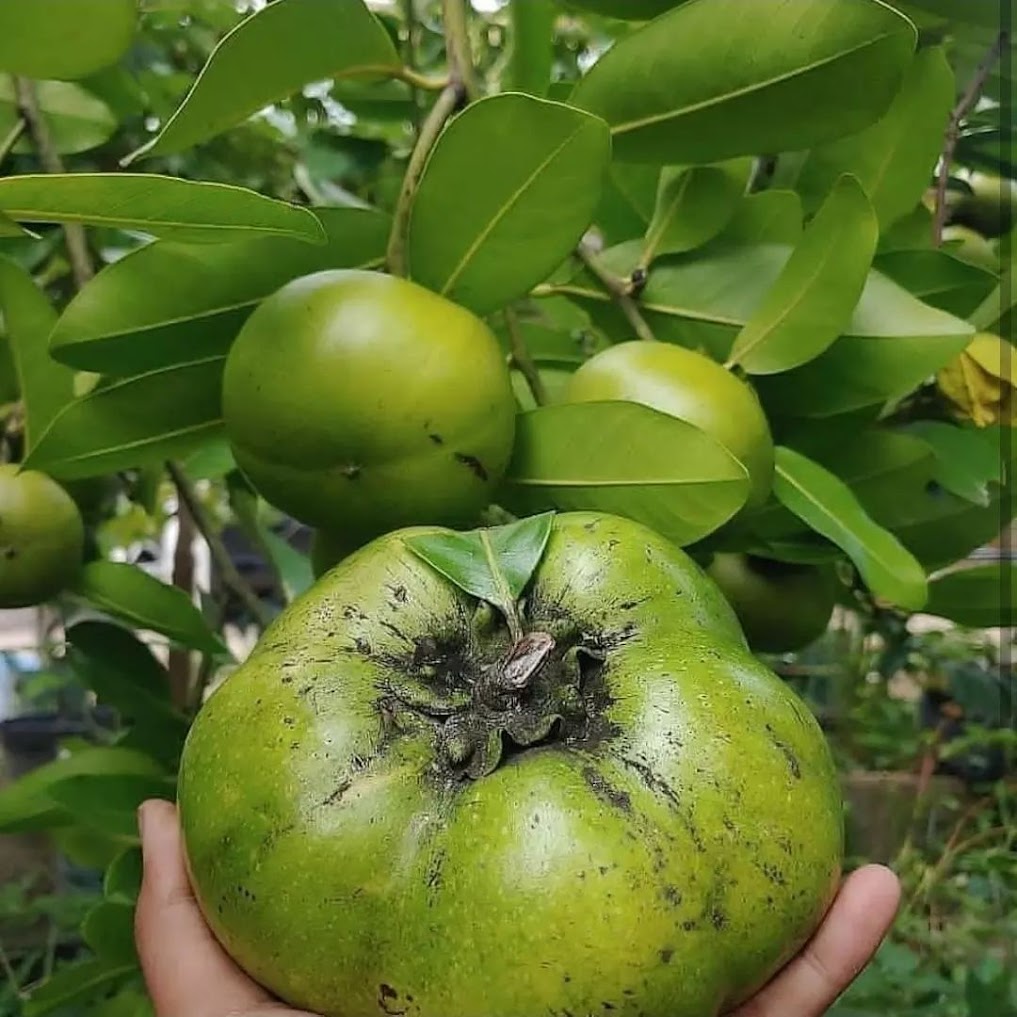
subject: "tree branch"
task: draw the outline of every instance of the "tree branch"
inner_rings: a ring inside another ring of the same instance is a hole
[[[180,512],[178,516],[178,530],[174,558],[172,579],[173,585],[180,589],[191,599],[194,592],[194,560],[192,546],[196,531],[193,518],[189,512]],[[192,658],[190,649],[174,647],[169,651],[168,670],[171,698],[174,705],[185,711],[189,704],[191,691]]]
[[[40,109],[34,84],[26,78],[14,77],[16,100],[20,114],[26,125],[44,172],[48,174],[63,174],[65,170],[61,159],[56,149],[47,123]],[[68,255],[76,288],[80,290],[95,274],[84,227],[76,223],[66,223],[63,227]]]
[[[517,315],[511,308],[505,308],[504,316],[511,344],[511,361],[524,377],[537,405],[542,407],[548,403],[548,395],[542,379],[526,345],[525,340],[521,332]]]
[[[19,117],[11,129],[7,134],[0,142],[0,163],[3,162],[13,149],[24,132],[27,126],[24,117]]]
[[[601,265],[595,253],[585,243],[580,243],[576,249],[577,256],[584,265],[607,290],[640,340],[655,341],[656,338],[641,312],[629,289],[630,281],[615,276]]]
[[[408,164],[396,206],[386,256],[387,269],[393,274],[403,276],[407,275],[406,250],[406,234],[414,200],[429,155],[448,120],[464,97],[464,86],[454,79],[441,93],[421,126],[420,132]]]
[[[451,78],[462,83],[467,97],[471,100],[480,97],[481,93],[473,65],[466,6],[466,0],[442,0],[442,17],[446,38],[446,49]]]
[[[270,610],[257,596],[254,591],[239,573],[231,557],[183,470],[178,464],[169,461],[167,468],[178,492],[181,505],[190,515],[209,548],[211,556],[225,585],[234,592],[255,620],[265,629],[272,621],[273,616]]]
[[[946,198],[950,170],[963,121],[977,103],[989,74],[999,58],[1004,46],[1009,44],[1009,33],[1002,30],[978,67],[967,88],[952,111],[946,131],[936,188],[933,230],[933,243],[937,248],[942,245],[947,213]]]

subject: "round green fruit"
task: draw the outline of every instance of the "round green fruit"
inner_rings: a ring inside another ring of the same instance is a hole
[[[73,499],[64,489],[46,474],[31,470],[19,471],[18,465],[0,465],[0,608],[11,609],[37,605],[53,598],[73,581],[82,565],[84,529],[80,513]]]
[[[401,526],[419,523],[471,524],[504,474],[514,441],[515,403],[507,365],[494,334],[472,313],[409,281],[372,271],[324,271],[293,281],[264,301],[245,323],[226,360],[223,389],[224,420],[237,463],[266,500],[310,526],[328,528],[360,541]]]
[[[594,355],[575,372],[565,392],[566,402],[621,400],[636,402],[691,423],[715,438],[743,463],[749,474],[750,488],[747,508],[760,507],[767,499],[771,490],[774,468],[774,445],[767,418],[753,389],[715,361],[704,355],[672,344],[631,340]]]
[[[715,555],[707,570],[734,609],[750,646],[758,652],[784,653],[801,649],[818,639],[826,630],[836,602],[836,581],[830,569],[815,566],[794,564],[731,553],[720,553]]]
[[[1000,269],[1000,259],[990,242],[978,232],[962,225],[954,224],[945,228],[943,232],[943,242],[952,246],[946,248],[955,258],[997,274]]]
[[[419,528],[389,533],[353,553],[278,617],[251,655],[208,699],[189,733],[181,761],[179,800],[187,862],[198,901],[215,935],[246,972],[290,1004],[327,1017],[376,1017],[387,1012],[426,1017],[535,1017],[613,1013],[647,1017],[717,1017],[754,992],[803,947],[837,892],[842,861],[842,808],[836,771],[818,723],[793,692],[748,651],[733,612],[717,588],[682,550],[639,523],[596,513],[558,514],[524,599],[521,643],[515,643],[491,606],[468,595],[409,548],[407,536],[450,531]]]

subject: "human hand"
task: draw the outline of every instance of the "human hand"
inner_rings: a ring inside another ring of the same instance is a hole
[[[141,811],[144,864],[144,877],[136,915],[136,936],[141,963],[157,1017],[315,1017],[280,1004],[241,971],[215,940],[197,906],[185,871],[180,830],[175,807],[166,801],[146,802]],[[849,876],[822,926],[800,955],[758,994],[729,1017],[820,1017],[869,961],[893,921],[899,901],[899,884],[891,871],[879,866],[868,866]]]

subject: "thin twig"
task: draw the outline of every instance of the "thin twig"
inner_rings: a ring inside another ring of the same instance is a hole
[[[194,595],[194,568],[193,543],[196,532],[193,516],[188,512],[180,512],[178,516],[178,530],[174,552],[172,576],[173,585],[184,592],[190,600]],[[186,709],[190,695],[192,664],[191,650],[183,647],[174,647],[169,651],[168,671],[171,699],[174,705],[182,710]]]
[[[4,138],[0,142],[0,163],[2,163],[10,153],[28,126],[24,117],[19,117],[16,122]]]
[[[407,269],[405,245],[407,229],[414,199],[428,158],[444,127],[464,96],[464,85],[454,80],[442,91],[422,125],[417,141],[409,160],[396,206],[386,257],[386,264],[389,271],[396,275],[406,275]]]
[[[548,399],[546,388],[523,337],[517,315],[513,309],[505,308],[504,316],[510,340],[512,364],[521,372],[529,387],[535,402],[539,406],[547,405]]]
[[[15,77],[16,99],[20,115],[24,120],[43,169],[46,174],[61,174],[65,172],[63,163],[57,151],[47,123],[39,105],[34,83],[27,78]],[[80,223],[65,223],[63,227],[68,255],[76,289],[80,290],[95,274],[84,228]]]
[[[976,104],[991,70],[998,60],[1005,45],[1009,44],[1009,33],[1002,30],[978,67],[967,88],[952,111],[946,131],[936,189],[933,229],[933,243],[937,248],[942,245],[947,213],[946,196],[950,172],[963,121]]]
[[[272,621],[272,613],[240,574],[221,538],[197,496],[191,483],[179,465],[170,461],[166,466],[177,489],[182,506],[189,512],[198,530],[207,543],[212,558],[219,571],[224,584],[235,593],[256,621],[265,629]]]
[[[596,256],[585,244],[581,243],[576,248],[576,255],[585,266],[607,290],[622,312],[639,339],[654,342],[656,338],[628,290],[628,281],[615,276],[601,265]]]
[[[447,57],[451,78],[461,82],[469,99],[474,100],[480,97],[481,92],[473,64],[468,21],[465,0],[442,0],[443,24],[446,40]]]
[[[411,72],[416,72],[416,57],[419,29],[416,11],[415,0],[401,0],[401,6],[406,36],[402,48],[404,66]],[[421,100],[420,89],[416,84],[410,81],[411,99],[414,111],[414,126],[419,128]]]

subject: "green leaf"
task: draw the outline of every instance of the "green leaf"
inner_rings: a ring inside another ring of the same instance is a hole
[[[687,0],[568,0],[568,5],[611,17],[635,20],[649,20]]]
[[[855,564],[868,587],[876,595],[900,607],[917,610],[924,606],[928,593],[925,573],[921,566],[895,537],[872,520],[850,489],[836,476],[794,450],[781,446],[777,448],[774,490],[777,499],[815,531],[840,547]]]
[[[539,563],[550,535],[553,513],[546,513],[496,527],[484,528],[462,533],[436,533],[406,538],[406,544],[417,555],[466,592],[495,606],[507,616],[516,613],[516,605]]]
[[[66,406],[39,440],[26,460],[26,467],[43,470],[62,480],[96,476],[183,456],[222,433],[221,384],[224,357],[219,356],[177,365],[101,386]]]
[[[313,584],[314,578],[311,562],[308,557],[297,550],[274,532],[266,527],[262,526],[262,539],[282,579],[286,594],[292,600],[299,596]]]
[[[595,213],[596,225],[605,237],[607,245],[613,245],[642,235],[646,232],[655,211],[660,175],[659,167],[634,164],[621,164],[616,162],[611,165],[605,179],[600,202]]]
[[[921,250],[897,250],[879,254],[874,261],[874,267],[926,303],[960,317],[965,317],[989,296],[997,281],[992,273],[954,257],[948,251],[931,249]]]
[[[665,168],[661,175],[655,213],[647,231],[640,264],[646,268],[660,255],[684,253],[701,246],[721,232],[731,219],[745,190],[752,167],[752,160],[738,160],[729,163],[712,166],[680,167]]]
[[[104,900],[95,905],[87,914],[81,926],[82,939],[99,960],[112,967],[136,965],[138,961],[134,935],[134,909],[133,905]]]
[[[325,237],[322,225],[310,210],[264,196],[248,189],[219,183],[199,182],[158,175],[115,173],[79,173],[75,174],[31,174],[0,178],[0,210],[16,221],[38,223],[84,223],[99,226],[136,229],[152,235],[190,241],[222,243],[262,236],[285,236],[323,244]]]
[[[1012,562],[995,562],[952,570],[937,577],[930,583],[930,597],[925,613],[947,618],[962,626],[977,628],[1009,627],[1015,624],[1014,613],[1017,602],[1017,571]]]
[[[136,969],[134,964],[112,967],[99,960],[89,960],[62,968],[35,990],[23,1005],[23,1017],[42,1017],[75,1003],[92,999],[119,981],[131,975]]]
[[[28,230],[8,217],[4,213],[0,212],[0,238],[27,237],[38,239],[38,235]]]
[[[941,47],[929,47],[919,51],[905,76],[903,85],[884,117],[860,133],[813,149],[802,167],[797,186],[807,212],[817,208],[841,174],[847,173],[857,177],[871,200],[883,230],[915,208],[930,183],[943,142],[944,133],[955,98],[954,74]]]
[[[83,621],[72,626],[65,635],[69,646],[68,659],[77,678],[97,695],[98,701],[117,710],[123,723],[144,732],[148,749],[160,761],[171,764],[178,760],[189,723],[170,703],[168,674],[146,646],[129,631],[117,625],[99,621]]]
[[[137,15],[136,0],[46,0],[45,4],[24,3],[19,0],[1,0],[0,5],[0,71],[36,78],[78,79],[115,63],[128,48],[133,37]]]
[[[518,94],[507,93],[489,97],[471,105],[447,125],[427,163],[413,207],[407,240],[411,276],[419,283],[483,315],[523,295],[557,268],[567,257],[590,224],[598,202],[610,152],[610,138],[605,124],[599,119],[565,105]]]
[[[89,774],[131,774],[154,777],[161,772],[158,763],[146,754],[121,748],[91,747],[39,766],[0,790],[0,831],[7,833],[61,826],[69,822],[67,811],[56,807],[47,792],[50,786],[59,781],[75,776]]]
[[[152,1002],[148,996],[142,989],[128,985],[113,996],[105,1000],[94,1010],[89,1013],[89,1017],[156,1017]]]
[[[602,402],[542,407],[518,416],[515,452],[504,483],[504,497],[528,512],[548,509],[601,511],[626,516],[649,526],[680,545],[693,544],[729,520],[746,502],[749,486],[748,475],[742,464],[715,439],[688,423],[633,402]]]
[[[134,627],[159,633],[180,644],[208,654],[218,655],[227,653],[226,648],[205,621],[198,609],[183,590],[167,585],[137,566],[122,562],[94,561],[85,565],[74,587],[74,592],[97,608]]]
[[[919,421],[908,425],[907,432],[920,438],[933,448],[938,464],[934,475],[937,482],[948,491],[977,505],[988,506],[991,502],[990,484],[1000,484],[1003,480],[1003,464],[1000,456],[1001,434],[999,429],[964,428],[937,421]]]
[[[138,843],[137,809],[143,801],[154,798],[173,800],[175,796],[175,783],[169,779],[124,774],[120,775],[88,775],[68,777],[49,786],[46,793],[54,803],[76,819],[91,828],[127,842]]]
[[[510,57],[506,86],[509,90],[525,92],[538,97],[545,97],[550,84],[553,62],[554,25],[556,17],[555,8],[551,0],[511,0],[510,11],[512,34]]]
[[[49,131],[53,147],[59,154],[73,154],[86,151],[104,144],[116,131],[118,124],[117,118],[104,102],[78,85],[59,81],[41,81],[35,83],[36,98]],[[5,137],[21,118],[12,77],[0,75],[0,138]],[[32,151],[32,141],[23,135],[11,150],[21,155]]]
[[[963,4],[954,0],[908,0],[909,6],[952,21],[958,21],[978,25],[998,31],[1000,27],[1001,8],[999,0],[964,0]]]
[[[715,241],[716,244],[743,245],[766,243],[793,245],[799,243],[803,228],[803,211],[800,199],[795,191],[778,189],[745,196],[738,204],[731,220]]]
[[[125,849],[112,861],[106,870],[103,881],[103,893],[106,899],[118,903],[134,903],[139,896],[143,875],[143,861],[140,847],[133,846]]]
[[[294,278],[329,269],[377,267],[383,262],[390,223],[388,217],[373,211],[349,208],[315,209],[328,239],[322,247],[287,238],[267,238],[215,245],[186,245],[163,240],[142,247],[102,270],[68,305],[50,336],[51,352],[56,359],[83,369],[125,377],[210,355],[225,354],[256,304]]]
[[[877,0],[843,0],[832,6],[828,0],[698,0],[680,7],[617,42],[575,87],[571,102],[604,118],[611,126],[616,156],[620,161],[685,164],[714,162],[732,157],[802,149],[861,130],[883,115],[897,92],[916,45],[916,33],[910,22]]]
[[[18,379],[18,386],[25,408],[25,446],[30,452],[54,418],[73,397],[74,372],[50,359],[47,348],[47,338],[58,316],[47,298],[24,269],[6,257],[0,256],[0,314],[3,318]]]
[[[868,198],[856,179],[848,175],[841,179],[806,230],[768,296],[736,338],[728,365],[738,364],[750,374],[776,374],[809,362],[834,343],[848,326],[863,291],[878,243],[879,226]]]
[[[361,0],[277,0],[246,18],[219,42],[186,98],[155,139],[134,153],[129,159],[183,151],[240,123],[263,108],[292,95],[307,83],[356,75],[385,76],[401,66],[390,36]]]
[[[1012,264],[1004,272],[999,284],[971,314],[968,318],[974,326],[981,331],[986,331],[997,325],[1007,312],[1017,305],[1017,264]]]

